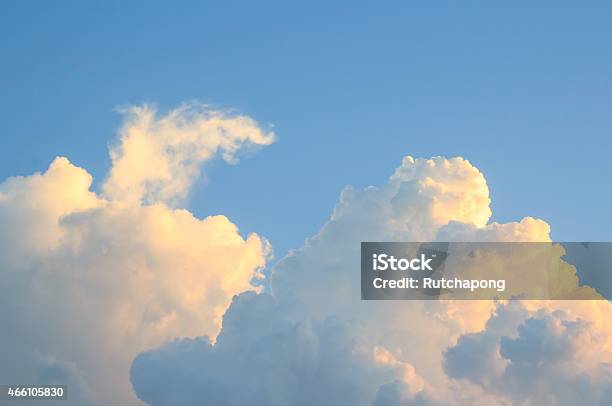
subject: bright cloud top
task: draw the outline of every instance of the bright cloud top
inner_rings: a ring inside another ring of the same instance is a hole
[[[148,203],[163,202],[167,204],[173,204],[185,198],[191,186],[198,176],[202,164],[219,155],[228,163],[237,163],[237,154],[246,147],[263,146],[273,143],[275,139],[274,133],[263,131],[253,119],[247,116],[235,115],[217,110],[212,110],[201,104],[191,103],[186,104],[159,117],[155,109],[148,105],[132,107],[124,110],[125,122],[120,132],[119,144],[111,149],[112,166],[107,180],[103,187],[104,195],[112,200],[133,203]]]
[[[120,143],[112,152],[113,164],[102,196],[91,190],[92,177],[84,169],[76,167],[65,158],[56,158],[44,173],[10,178],[0,184],[0,279],[0,302],[1,306],[0,363],[12,368],[0,368],[0,382],[69,382],[71,404],[123,405],[136,403],[129,381],[129,366],[139,351],[161,344],[174,337],[206,334],[214,338],[219,330],[222,316],[234,295],[254,288],[250,281],[260,277],[270,251],[269,243],[254,233],[243,239],[234,223],[223,215],[198,219],[186,210],[172,210],[165,203],[185,196],[199,172],[199,165],[220,153],[227,161],[234,161],[245,144],[264,145],[273,141],[273,135],[264,133],[252,119],[205,109],[201,106],[188,105],[158,118],[148,106],[131,108],[121,133]]]
[[[153,406],[198,405],[205,393],[221,405],[244,403],[274,405],[297,404],[396,405],[471,404],[478,405],[551,402],[574,404],[576,397],[564,397],[564,392],[589,387],[591,404],[608,399],[611,382],[607,365],[612,353],[610,345],[612,310],[608,301],[563,302],[497,303],[490,301],[440,302],[431,301],[389,302],[360,301],[360,241],[550,241],[550,226],[544,221],[528,217],[513,223],[488,223],[491,213],[488,187],[482,173],[464,158],[415,159],[407,156],[386,184],[361,190],[349,187],[343,191],[330,219],[314,237],[280,261],[273,270],[272,294],[244,294],[234,300],[224,317],[222,332],[213,346],[206,338],[180,340],[138,355],[132,367],[131,378],[138,396]],[[555,392],[549,369],[556,366],[566,391]],[[571,288],[576,288],[575,270],[569,266],[560,277]],[[518,380],[521,371],[529,369],[532,380]],[[538,336],[553,348],[537,347]],[[530,355],[548,362],[524,362]]]

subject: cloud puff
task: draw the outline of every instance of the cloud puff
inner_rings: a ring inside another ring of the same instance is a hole
[[[526,305],[495,303],[491,301],[364,302],[360,300],[360,241],[550,241],[550,227],[544,221],[528,217],[513,223],[488,223],[491,214],[488,189],[482,174],[463,158],[414,159],[407,156],[385,185],[360,190],[348,187],[343,191],[331,217],[318,233],[297,250],[291,252],[275,266],[271,285],[273,296],[248,296],[249,307],[242,304],[247,297],[237,298],[226,314],[222,332],[214,345],[206,341],[178,341],[143,354],[133,363],[132,380],[139,396],[153,405],[191,402],[201,396],[200,388],[224,388],[205,393],[216,395],[218,403],[239,403],[248,398],[253,404],[298,403],[303,399],[316,404],[350,403],[388,405],[435,404],[460,404],[483,405],[507,403],[513,399],[506,391],[491,386],[491,378],[503,373],[512,358],[512,343],[505,344],[507,358],[499,357],[500,333],[515,339],[520,325],[542,309],[561,308],[575,320],[580,316],[589,323],[576,325],[575,330],[603,328],[612,314],[608,302],[536,302]],[[600,343],[593,348],[593,354],[601,358],[610,354],[610,345]],[[523,399],[547,399],[535,395],[531,387],[523,386]],[[268,317],[262,317],[256,302],[271,303]],[[325,340],[337,325],[344,326],[337,340]],[[555,333],[560,337],[571,335],[571,330],[561,327]],[[485,332],[494,327],[499,335],[490,337]],[[472,367],[465,373],[459,368],[465,362]],[[567,346],[568,351],[581,351],[579,346]],[[575,361],[578,365],[587,359],[576,355]],[[535,333],[546,335],[546,328]],[[267,333],[251,335],[262,329]],[[165,388],[157,383],[170,382]],[[602,382],[610,379],[602,374]],[[554,388],[543,386],[545,392]],[[612,337],[606,327],[606,336]]]
[[[479,385],[488,391],[500,394],[517,404],[554,404],[563,405],[586,404],[608,404],[612,399],[612,354],[610,350],[611,337],[609,331],[603,331],[587,320],[572,317],[566,312],[559,310],[551,312],[543,310],[533,313],[520,306],[509,308],[500,307],[499,312],[492,317],[482,332],[462,336],[456,345],[445,351],[445,369],[450,376],[457,379],[464,379]]]
[[[198,219],[186,210],[168,208],[164,201],[183,196],[197,175],[197,165],[219,153],[232,160],[242,143],[264,144],[272,141],[247,117],[230,117],[218,112],[182,107],[158,119],[148,107],[133,108],[123,130],[120,144],[113,152],[113,164],[102,196],[91,190],[92,177],[84,169],[74,166],[65,158],[55,158],[45,173],[9,178],[0,184],[0,279],[0,304],[3,310],[0,316],[0,364],[12,367],[0,369],[0,382],[41,383],[51,381],[58,374],[69,379],[72,404],[132,404],[136,401],[129,380],[129,368],[132,360],[140,351],[163,343],[177,336],[217,335],[222,317],[234,294],[254,288],[250,281],[260,277],[270,251],[269,243],[254,233],[243,238],[236,226],[223,215]],[[53,370],[56,375],[40,372]]]
[[[317,323],[308,319],[297,321],[269,295],[247,292],[235,298],[224,318],[222,330],[214,346],[205,338],[177,340],[156,350],[138,355],[132,366],[132,381],[139,398],[154,406],[170,405],[200,405],[205,398],[207,403],[221,405],[231,404],[268,405],[368,405],[374,401],[379,386],[386,382],[402,382],[408,394],[421,393],[423,383],[410,365],[397,360],[387,351],[372,345],[358,324],[342,322],[332,317]]]
[[[199,174],[201,165],[218,155],[231,164],[237,161],[237,154],[240,150],[250,146],[265,146],[275,141],[275,135],[271,132],[264,132],[252,118],[212,109],[198,103],[189,103],[158,117],[156,110],[148,105],[131,107],[124,110],[125,122],[120,132],[119,143],[111,149],[112,167],[103,188],[104,195],[112,200],[133,203],[152,203],[163,202],[167,204],[173,204],[185,198],[192,184]]]
[[[272,282],[274,292],[282,301],[286,297],[291,300],[296,297],[303,301],[316,313],[325,312],[332,306],[337,310],[340,306],[351,310],[360,297],[360,279],[358,275],[360,267],[360,241],[434,241],[440,228],[454,221],[472,227],[482,227],[491,216],[489,192],[483,175],[464,158],[447,159],[440,157],[429,159],[416,159],[406,156],[385,185],[378,187],[370,187],[360,190],[349,187],[344,189],[330,219],[316,236],[309,239],[303,247],[287,256],[275,267]],[[321,286],[335,294],[321,297]]]

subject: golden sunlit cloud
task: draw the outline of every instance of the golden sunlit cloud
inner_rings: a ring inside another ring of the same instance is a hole
[[[223,315],[233,296],[243,291],[256,289],[251,281],[262,277],[261,271],[270,253],[269,242],[254,233],[244,237],[229,219],[221,215],[199,219],[188,211],[167,206],[184,198],[199,174],[200,165],[218,154],[234,162],[242,146],[270,144],[274,139],[273,133],[264,133],[252,119],[208,109],[191,103],[159,117],[149,106],[130,108],[117,145],[111,152],[113,164],[100,195],[91,190],[92,176],[62,157],[55,159],[44,173],[10,178],[0,184],[0,238],[2,317],[2,364],[15,367],[0,369],[0,382],[37,382],[43,369],[70,376],[70,400],[76,404],[126,405],[136,402],[129,380],[129,365],[139,351],[161,344],[177,336],[216,335]]]

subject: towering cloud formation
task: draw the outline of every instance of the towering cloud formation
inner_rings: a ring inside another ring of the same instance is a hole
[[[86,171],[73,165],[65,158],[56,158],[45,172],[25,177],[9,178],[0,184],[0,277],[0,326],[0,382],[9,383],[69,382],[69,397],[72,404],[128,405],[136,402],[129,381],[129,366],[138,352],[160,344],[176,336],[217,335],[223,315],[233,295],[254,288],[250,281],[260,277],[269,252],[269,244],[254,233],[243,239],[234,223],[222,215],[198,219],[186,210],[173,210],[165,203],[175,203],[185,196],[199,172],[199,165],[218,154],[233,162],[242,146],[269,144],[275,136],[263,132],[252,119],[209,110],[201,106],[189,105],[159,117],[148,106],[131,108],[118,145],[112,152],[113,164],[101,196],[90,189],[92,178]]]
[[[100,193],[91,190],[92,176],[63,158],[56,158],[45,172],[0,182],[0,307],[0,366],[0,382],[69,383],[69,404],[127,405],[137,402],[129,382],[140,399],[152,405],[200,405],[204,398],[214,404],[356,404],[395,405],[529,403],[611,403],[612,309],[608,301],[496,303],[489,301],[455,302],[364,302],[360,301],[360,241],[550,241],[550,228],[544,221],[527,217],[515,223],[490,223],[489,191],[483,175],[464,158],[404,159],[390,179],[381,187],[345,188],[332,215],[319,233],[279,262],[273,270],[271,293],[259,293],[250,281],[260,277],[270,249],[267,241],[254,234],[243,237],[224,215],[197,219],[189,211],[173,208],[183,200],[199,174],[201,165],[217,155],[232,163],[242,149],[270,144],[275,135],[262,131],[252,119],[211,110],[192,103],[160,116],[149,106],[130,108],[118,142],[111,152],[113,164]],[[578,283],[570,265],[559,278],[570,289]]]
[[[445,240],[482,241],[550,241],[550,228],[544,221],[527,217],[516,223],[490,223],[489,193],[483,175],[464,158],[435,158],[427,160],[407,157],[385,185],[360,190],[345,188],[331,218],[317,234],[275,266],[272,283],[272,295],[243,295],[234,300],[224,318],[223,329],[214,346],[207,339],[181,340],[141,354],[133,364],[131,377],[138,396],[152,405],[200,404],[204,392],[220,403],[287,404],[372,404],[381,405],[468,404],[482,405],[527,401],[538,403],[554,400],[571,403],[575,398],[555,394],[550,368],[565,362],[561,381],[576,389],[586,378],[593,395],[588,400],[594,403],[606,399],[610,377],[606,366],[611,353],[608,324],[612,311],[608,302],[542,302],[499,304],[488,301],[454,302],[361,302],[360,297],[360,241],[422,241]],[[538,336],[554,347],[553,351],[537,345]],[[546,362],[526,362],[527,352]],[[533,380],[520,380],[521,370],[528,370]],[[577,283],[569,266],[567,283]],[[603,337],[595,337],[599,328]]]

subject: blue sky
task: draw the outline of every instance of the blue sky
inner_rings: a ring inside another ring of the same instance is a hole
[[[359,187],[382,184],[406,154],[424,157],[464,155],[485,174],[491,191],[493,220],[507,222],[531,215],[550,222],[554,240],[611,240],[612,158],[612,7],[603,3],[581,8],[553,1],[539,7],[491,7],[489,2],[450,3],[372,4],[312,2],[299,5],[282,2],[265,6],[251,2],[148,3],[6,2],[0,6],[0,110],[2,114],[2,147],[0,151],[0,178],[43,170],[59,154],[91,172],[99,184],[110,165],[107,148],[121,122],[117,107],[151,101],[164,110],[188,100],[199,100],[219,106],[235,108],[265,124],[273,124],[280,141],[231,167],[219,161],[204,169],[210,182],[200,182],[188,205],[197,216],[224,213],[245,232],[256,231],[272,241],[277,257],[315,233],[329,216],[343,186],[349,184]]]

